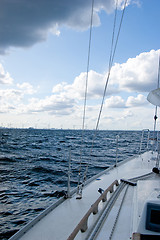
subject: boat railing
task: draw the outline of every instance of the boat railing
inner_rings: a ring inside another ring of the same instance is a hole
[[[118,158],[118,145],[119,135],[117,135],[116,138],[116,161],[115,166],[117,166]]]
[[[150,131],[149,129],[143,129],[142,132],[140,146],[139,153],[141,153],[145,150],[147,149],[148,152],[150,146],[150,150],[154,151],[158,151],[159,149],[159,135],[158,137],[159,132],[157,131],[158,132],[154,131]]]
[[[130,148],[136,149],[135,150],[135,155],[140,154],[146,151],[147,149],[147,151],[152,150],[153,148],[153,143],[151,143],[150,132],[150,130],[148,129],[143,129],[142,132],[140,142],[139,144],[139,140],[137,143],[137,141],[133,143],[133,142],[131,143]],[[121,149],[123,146],[121,142],[118,140],[120,140],[120,136],[118,135],[116,135],[116,137],[114,141],[115,143],[115,162],[114,166],[116,167],[119,161],[121,161]],[[157,143],[158,136],[156,137],[156,141]],[[152,149],[151,150],[151,145],[152,145]],[[132,154],[134,155],[133,152]]]
[[[142,132],[140,144],[139,153],[140,155],[142,152],[143,146],[145,143],[145,147],[147,148],[148,151],[149,144],[150,130],[148,129],[143,129]],[[147,134],[147,142],[145,136],[145,135],[145,131]]]
[[[101,195],[90,208],[84,216],[80,221],[76,227],[70,235],[67,240],[73,240],[75,238],[79,231],[84,232],[88,229],[88,220],[89,216],[93,213],[94,215],[98,213],[98,209],[99,203],[102,201],[103,202],[107,201],[107,193],[113,193],[115,189],[115,186],[118,186],[119,184],[118,180],[115,180]]]

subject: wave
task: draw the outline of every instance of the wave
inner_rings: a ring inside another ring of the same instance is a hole
[[[68,149],[71,148],[71,167],[72,171],[71,178],[71,189],[77,186],[80,157],[81,131],[76,130],[72,131],[68,130],[57,130],[19,129],[4,129],[0,131],[2,136],[0,148],[0,155],[1,173],[0,180],[3,186],[0,190],[0,198],[3,210],[0,214],[2,221],[0,228],[2,239],[7,239],[21,227],[24,223],[23,221],[27,222],[34,218],[37,214],[55,201],[55,199],[65,196],[65,191],[67,188],[67,178],[69,153]],[[97,136],[92,153],[92,157],[89,156],[93,135],[93,131],[88,131],[84,137],[81,166],[83,175],[86,168],[86,163],[89,163],[87,178],[102,171],[115,162],[116,150],[116,135],[119,134],[119,153],[118,160],[125,159],[125,155],[130,156],[135,153],[137,153],[137,147],[135,143],[140,139],[141,132],[130,132],[128,137],[125,131],[120,132],[112,131],[100,131]],[[129,148],[129,151],[122,147],[122,143],[127,146],[130,142],[133,146]]]
[[[7,162],[5,163],[15,162],[17,160],[10,157],[2,156],[0,158],[0,162],[5,162],[3,163]]]
[[[61,170],[57,170],[48,168],[41,166],[37,166],[32,168],[32,172],[39,173],[47,174],[45,173],[59,176],[63,176],[64,174],[65,173]]]

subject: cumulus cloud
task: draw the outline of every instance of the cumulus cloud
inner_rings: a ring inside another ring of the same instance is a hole
[[[63,83],[57,84],[57,85],[53,87],[52,92],[54,93],[58,93],[64,91],[66,91],[68,87],[67,88],[67,83],[65,82],[61,82]]]
[[[17,86],[18,88],[23,90],[23,93],[28,94],[32,94],[36,92],[36,91],[30,83],[25,82],[21,84],[17,84]]]
[[[0,113],[5,112],[5,113],[9,112],[20,113],[20,114],[25,113],[34,113],[47,112],[51,114],[60,115],[68,115],[72,112],[73,114],[76,103],[76,102],[74,98],[67,98],[69,97],[62,95],[64,94],[58,95],[60,96],[54,95],[48,96],[43,99],[35,98],[31,98],[28,103],[23,103],[23,99],[26,93],[22,90],[10,89],[6,89],[8,90],[0,90],[0,106],[1,104]]]
[[[107,100],[106,104],[110,107],[115,107],[119,105],[119,107],[123,107],[124,103],[121,97],[114,96],[123,92],[138,92],[136,93],[148,92],[153,89],[157,87],[158,69],[158,62],[160,50],[152,50],[149,52],[142,53],[137,56],[133,58],[128,59],[127,62],[120,64],[116,63],[112,68],[109,82],[106,95],[108,96],[113,95],[112,98]],[[64,94],[69,97],[71,96],[79,100],[84,98],[84,94],[86,77],[86,72],[82,72],[80,75],[75,78],[72,84],[68,84],[65,82],[58,84],[54,86],[52,92],[58,96],[60,94]],[[90,69],[88,76],[88,99],[98,99],[102,98],[103,93],[105,84],[107,77],[107,73],[98,73]],[[134,99],[134,102],[145,102],[144,95],[142,100],[142,95],[138,95],[138,100],[131,97],[128,101],[126,107],[133,105],[133,99]]]
[[[148,103],[145,96],[141,94],[140,93],[137,97],[129,96],[127,100],[126,105],[127,107],[131,107],[140,106],[148,104]]]
[[[56,115],[58,114],[63,115],[67,115],[72,112],[75,104],[75,100],[72,98],[71,97],[69,98],[65,96],[61,95],[61,96],[52,95],[47,97],[43,99],[31,98],[29,104],[25,106],[23,106],[22,111],[26,113],[32,113],[45,112],[49,112],[50,114],[54,114]]]
[[[75,97],[73,98],[81,100],[84,99],[84,94],[86,82],[86,72],[81,72],[80,75],[75,78],[72,84],[68,84],[65,82],[60,83],[53,87],[52,91],[53,93],[58,95],[63,93],[64,94],[69,97],[70,96]],[[104,89],[106,78],[106,74],[104,74],[98,73],[92,70],[90,70],[88,74],[88,98],[91,99],[97,99],[102,97]],[[109,86],[107,93],[109,95],[114,94],[120,91],[112,85]]]
[[[23,104],[22,103],[26,95],[30,95],[35,93],[36,91],[34,90],[32,85],[26,82],[25,82],[21,84],[17,84],[14,88],[1,89],[0,92],[0,112],[2,113],[15,112],[15,113],[19,112],[23,112],[22,107],[21,109],[22,104],[24,109],[25,108],[27,107]]]
[[[160,50],[152,50],[149,52],[145,52],[140,54],[134,58],[129,58],[126,63],[120,64],[116,63],[112,68],[111,77],[111,82],[114,86],[114,84],[118,85],[119,89],[131,92],[131,91],[144,92],[148,92],[152,89],[156,88],[157,84],[158,66],[158,62],[160,51]]]
[[[92,70],[90,70],[88,74],[88,91],[89,97],[93,97],[102,96],[105,82],[104,75],[96,72]],[[86,73],[82,72],[78,77],[76,77],[72,86],[76,91],[76,92],[80,92],[79,93],[82,98],[84,95],[85,85],[86,77]]]
[[[0,2],[0,53],[4,54],[7,48],[12,47],[26,47],[31,46],[36,43],[46,40],[48,33],[51,32],[58,36],[60,33],[60,27],[64,25],[76,29],[81,30],[88,29],[90,22],[91,4],[91,0],[70,0],[68,1],[64,0],[58,1],[60,0],[27,0],[23,0],[19,1],[15,0],[10,1],[2,0]],[[115,2],[111,0],[101,0],[95,1],[93,22],[94,26],[98,26],[100,23],[99,12],[103,10],[109,13],[113,11],[115,7]],[[124,0],[120,0],[119,3],[120,10],[123,4]]]
[[[143,105],[147,104],[146,98],[141,92],[147,92],[156,87],[157,83],[158,55],[159,51],[152,50],[153,51],[142,53],[134,58],[130,59],[125,63],[114,65],[111,72],[111,77],[107,91],[107,94],[105,102],[105,107],[110,108],[124,109],[143,106]],[[26,82],[17,85],[17,89],[0,90],[0,101],[5,100],[2,105],[8,104],[8,109],[19,108],[19,113],[33,113],[46,112],[57,115],[69,115],[73,113],[78,106],[82,106],[84,97],[86,74],[87,73],[83,72],[75,78],[72,84],[70,84],[63,82],[54,86],[51,95],[41,99],[33,98],[27,103],[27,98],[26,100],[26,104],[21,103],[26,93],[32,95],[36,92],[32,85]],[[88,76],[88,98],[92,112],[96,107],[98,110],[98,104],[100,104],[104,89],[107,73],[98,73],[90,69]],[[124,98],[124,92],[127,92],[128,99]],[[132,97],[131,91],[135,94]]]
[[[16,101],[16,102],[21,100],[22,98],[22,92],[18,90],[14,89],[8,89],[4,90],[0,90],[0,99],[1,99],[5,100],[4,99],[8,101]]]
[[[106,107],[113,108],[124,108],[125,107],[125,103],[124,99],[120,96],[111,96],[110,98],[106,99],[105,104]]]
[[[36,92],[36,91],[30,83],[25,82],[21,84],[18,84],[16,85],[18,89],[14,88],[3,89],[3,91],[1,88],[0,93],[0,99],[4,98],[9,99],[7,100],[14,99],[21,100],[24,95],[27,94],[32,94]]]
[[[139,107],[145,105],[149,104],[148,103],[145,96],[141,94],[139,94],[135,97],[131,96],[128,97],[126,101],[120,96],[111,96],[111,97],[106,99],[105,102],[105,107],[112,108],[126,108]]]
[[[4,68],[3,67],[1,63],[0,66],[0,84],[12,84],[13,80],[8,72],[5,72]]]
[[[15,106],[14,108],[13,104],[8,104],[10,103],[3,102],[3,105],[1,100],[0,109],[0,113],[3,114],[1,113],[6,113],[10,112],[10,113],[15,110]]]
[[[23,99],[22,98],[23,95],[21,91],[14,89],[6,89],[4,90],[0,90],[0,113],[6,113],[10,112],[10,113],[15,111],[15,110],[18,106],[19,102]]]

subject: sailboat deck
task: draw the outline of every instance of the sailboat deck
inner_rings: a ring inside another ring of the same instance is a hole
[[[139,180],[137,183],[137,187],[131,186],[129,185],[125,186],[125,187],[116,201],[111,211],[108,216],[105,220],[96,238],[98,240],[104,239],[108,239],[117,240],[119,235],[121,239],[132,239],[132,234],[136,232],[137,232],[138,226],[142,215],[144,204],[146,200],[152,200],[153,195],[154,195],[158,196],[160,191],[160,181],[159,176],[157,176],[153,174],[149,179],[150,180]],[[154,233],[148,230],[145,230],[144,234],[152,235]],[[157,233],[157,235],[160,235],[160,233]]]
[[[20,232],[16,235],[11,238],[12,240],[16,239],[27,240],[31,239],[38,240],[60,240],[66,240],[89,209],[94,202],[99,198],[100,194],[98,193],[98,189],[101,188],[105,190],[115,179],[129,179],[141,176],[146,174],[151,173],[152,169],[155,165],[155,159],[153,153],[147,152],[142,155],[135,157],[127,161],[120,163],[118,167],[113,167],[103,172],[103,174],[89,183],[84,187],[82,199],[78,200],[76,198],[76,194],[73,195],[72,198],[66,200],[59,205],[39,221],[28,230],[26,232],[25,228]],[[132,225],[133,227],[137,224],[134,223],[130,224],[131,215],[132,215],[135,209],[131,208],[132,203],[135,199],[135,195],[134,186],[129,186],[127,190],[127,194],[124,200],[124,204],[125,208],[122,208],[121,213],[121,218],[118,219],[124,219],[118,226],[121,239],[129,239],[125,237],[127,236],[122,237],[121,233],[126,234],[130,236],[133,229],[127,228],[128,225]],[[103,226],[100,233],[96,239],[104,239],[101,234],[105,235],[106,239],[108,239],[106,234],[111,234],[106,232],[106,228],[113,229],[110,225],[112,223],[111,219],[114,219],[113,215],[115,215],[124,195],[125,188],[121,192],[118,201],[114,204],[114,209],[106,222]],[[99,212],[95,215],[91,214],[88,220],[88,230],[83,233],[79,231],[75,239],[89,239],[88,235],[90,227],[98,218],[105,203],[101,202],[98,207]],[[114,240],[114,234],[113,237]]]

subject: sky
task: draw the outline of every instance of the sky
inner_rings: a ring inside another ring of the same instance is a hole
[[[0,127],[26,128],[30,127],[39,128],[49,128],[82,129],[84,99],[90,28],[91,0],[0,0]],[[99,125],[99,129],[110,130],[140,130],[148,128],[153,130],[153,120],[155,107],[146,101],[146,97],[150,91],[157,88],[160,47],[159,42],[160,37],[159,22],[160,0],[128,0],[116,49]],[[95,129],[102,99],[104,88],[107,78],[116,4],[116,0],[94,0],[93,22],[88,79],[88,89],[85,122],[85,129]],[[116,39],[124,4],[124,0],[118,0],[118,7],[114,38]],[[159,119],[156,127],[159,129]]]

